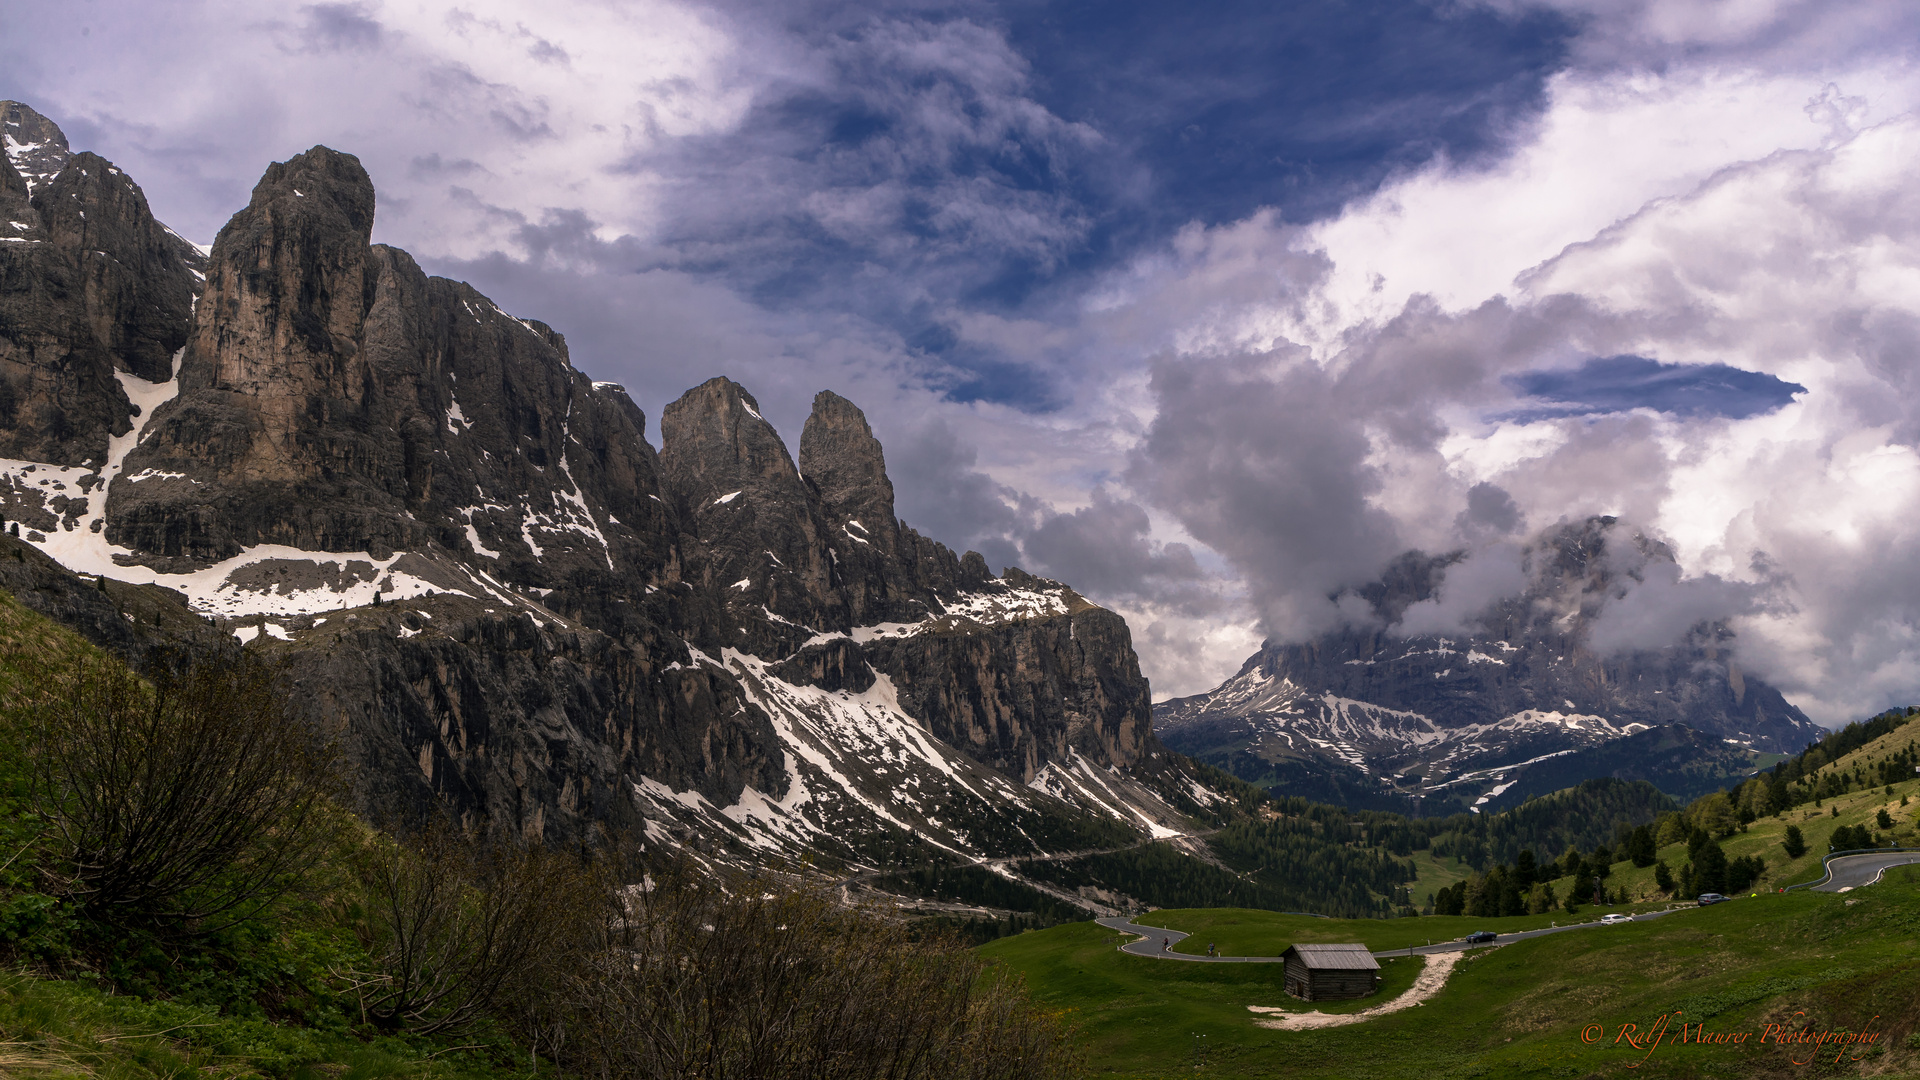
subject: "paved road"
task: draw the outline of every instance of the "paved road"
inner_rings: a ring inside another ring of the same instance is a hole
[[[1237,963],[1276,963],[1281,957],[1246,957],[1194,955],[1171,950],[1190,935],[1186,932],[1138,924],[1123,916],[1097,918],[1099,925],[1142,938],[1122,945],[1122,951],[1135,955],[1193,962]],[[1920,852],[1848,855],[1828,862],[1829,879],[1813,887],[1813,891],[1836,892],[1877,883],[1887,868],[1920,863]],[[1479,947],[1457,940],[1410,948],[1372,952],[1376,958],[1455,952]],[[1500,935],[1495,944],[1602,926],[1598,920]],[[1662,911],[1635,914],[1636,922],[1696,909],[1694,905],[1681,903]]]
[[[1176,944],[1190,935],[1182,931],[1138,925],[1123,917],[1108,917],[1095,920],[1099,925],[1125,933],[1143,935],[1143,939],[1122,945],[1122,951],[1135,955],[1201,962],[1280,963],[1281,957],[1228,957],[1193,955],[1163,950],[1163,943]]]
[[[1920,853],[1866,854],[1842,857],[1831,860],[1827,865],[1829,877],[1826,881],[1812,887],[1812,891],[1837,892],[1876,883],[1885,870],[1894,866],[1920,863]]]
[[[1190,934],[1180,931],[1137,924],[1124,916],[1096,919],[1099,925],[1125,933],[1142,935],[1142,939],[1122,946],[1122,951],[1135,955],[1196,962],[1280,963],[1281,957],[1210,957],[1179,952],[1171,950]],[[1472,945],[1456,940],[1403,949],[1379,951],[1371,954],[1377,958],[1456,952],[1490,945]],[[1601,923],[1594,921],[1520,932],[1502,933],[1493,945],[1573,930],[1600,927]],[[1678,906],[1667,910],[1637,914],[1634,921],[1643,921],[1680,911],[1695,910],[1690,906]]]

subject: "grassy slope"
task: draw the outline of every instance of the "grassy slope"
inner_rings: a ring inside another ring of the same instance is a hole
[[[54,690],[62,679],[82,660],[105,660],[102,653],[76,634],[25,608],[10,593],[0,590],[0,708],[10,709],[32,704]]]
[[[324,1077],[334,1080],[529,1076],[526,1066],[508,1070],[499,1063],[505,1043],[489,1036],[465,1041],[485,1044],[461,1050],[444,1041],[356,1037],[341,1023],[310,1025],[272,1022],[256,1008],[225,1013],[185,1000],[150,999],[105,993],[88,978],[48,978],[0,969],[0,1077],[97,1077],[106,1080],[154,1080],[180,1078]],[[23,606],[10,594],[0,589],[0,833],[12,838],[29,826],[20,807],[18,727],[28,710],[56,695],[79,663],[118,663],[82,638]],[[328,952],[311,942],[342,933],[326,924],[309,897],[296,912],[285,912],[271,930],[281,935],[281,955],[291,958]],[[0,878],[0,901],[30,882],[31,877]],[[338,867],[321,867],[320,878],[338,877]],[[0,861],[15,851],[11,842]]]
[[[1112,948],[1119,938],[1087,923],[1023,935],[983,949],[1022,971],[1046,1000],[1079,1013],[1097,1069],[1114,1076],[1190,1075],[1204,1058],[1203,1073],[1224,1076],[1583,1076],[1641,1062],[1631,1076],[1817,1075],[1821,1066],[1793,1064],[1808,1054],[1772,1046],[1675,1046],[1671,1038],[1648,1059],[1610,1043],[1622,1022],[1647,1026],[1677,1004],[1715,1031],[1758,1031],[1763,1022],[1791,1020],[1797,1010],[1824,1026],[1865,1024],[1887,1033],[1863,1061],[1828,1062],[1827,1072],[1920,1075],[1920,1046],[1906,1046],[1920,1015],[1920,870],[1907,870],[1870,889],[1841,897],[1800,891],[1687,912],[1653,922],[1575,932],[1505,946],[1461,966],[1447,990],[1425,1007],[1346,1028],[1283,1034],[1253,1027],[1246,1005],[1296,1005],[1281,992],[1278,965],[1191,965],[1124,956]],[[1566,914],[1498,919],[1328,920],[1235,909],[1156,911],[1141,921],[1191,932],[1183,950],[1202,954],[1210,941],[1229,955],[1275,955],[1291,942],[1361,941],[1378,950],[1456,938],[1473,929],[1515,930],[1568,921]],[[1893,838],[1914,845],[1920,778],[1857,792],[1759,821],[1721,842],[1730,857],[1757,853],[1769,863],[1766,888],[1815,879],[1832,830],[1841,825],[1870,825],[1883,806],[1898,822]],[[1646,910],[1669,906],[1653,885],[1653,871],[1620,862],[1607,883],[1640,901],[1617,910]],[[1917,720],[1822,769],[1844,772],[1920,742]],[[1415,897],[1465,877],[1467,869],[1420,851]],[[1376,1003],[1411,981],[1416,967],[1388,968],[1387,994],[1323,1011],[1348,1011]],[[1809,851],[1790,861],[1780,844],[1787,824],[1800,825]],[[1591,1022],[1607,1025],[1600,1045],[1582,1044],[1578,1029]],[[1675,870],[1687,859],[1684,843],[1658,853]],[[1583,921],[1604,911],[1583,906]]]
[[[1720,841],[1728,856],[1759,855],[1768,863],[1768,874],[1761,887],[1772,888],[1819,879],[1830,836],[1837,827],[1859,825],[1874,828],[1875,812],[1885,807],[1897,823],[1892,837],[1908,846],[1920,846],[1920,835],[1916,835],[1915,821],[1920,812],[1920,778],[1892,785],[1893,794],[1887,795],[1883,785],[1826,800],[1818,810],[1808,803],[1777,816],[1753,822],[1746,831]],[[1850,769],[1856,761],[1876,760],[1920,741],[1920,719],[1911,722],[1821,770]],[[1635,869],[1630,862],[1617,863],[1607,883],[1610,889],[1626,886],[1631,896],[1655,896],[1654,869]],[[1782,844],[1788,824],[1799,826],[1808,849],[1799,859],[1788,859]],[[1675,872],[1688,859],[1685,845],[1676,843],[1661,849],[1658,854]],[[1900,806],[1902,796],[1908,798],[1908,806]]]
[[[1692,910],[1648,922],[1575,931],[1480,952],[1457,968],[1447,987],[1424,1006],[1342,1028],[1284,1033],[1256,1028],[1247,1005],[1285,1005],[1278,965],[1198,965],[1127,956],[1114,950],[1115,936],[1092,924],[1075,924],[1005,939],[981,950],[1023,972],[1037,995],[1077,1016],[1098,1075],[1125,1077],[1191,1076],[1206,1044],[1204,1075],[1239,1077],[1375,1077],[1795,1076],[1828,1074],[1792,1063],[1808,1054],[1772,1045],[1664,1045],[1647,1058],[1611,1042],[1623,1022],[1646,1027],[1675,1007],[1717,1032],[1756,1032],[1767,1021],[1813,1022],[1823,1029],[1866,1024],[1883,1033],[1875,1057],[1837,1070],[1848,1076],[1869,1065],[1887,1075],[1916,1075],[1920,1054],[1905,1045],[1920,1015],[1920,871],[1910,871],[1846,897],[1802,891]],[[1442,938],[1467,923],[1495,926],[1524,920],[1444,920],[1425,918],[1315,926],[1323,935],[1396,946],[1428,924]],[[1167,912],[1154,914],[1228,934],[1235,913]],[[1584,1025],[1604,1024],[1605,1037],[1591,1046],[1580,1039]]]
[[[1408,887],[1410,896],[1414,899],[1416,906],[1425,903],[1427,897],[1468,878],[1473,870],[1455,857],[1436,857],[1429,849],[1413,852],[1411,859],[1417,871],[1417,877]]]
[[[1819,879],[1830,836],[1840,825],[1874,827],[1876,811],[1885,807],[1896,822],[1895,832],[1880,837],[1920,848],[1920,776],[1894,785],[1890,796],[1879,786],[1827,800],[1817,810],[1809,804],[1752,823],[1747,830],[1720,841],[1728,856],[1760,855],[1769,866],[1761,887],[1772,888]],[[1822,768],[1817,774],[1851,770],[1857,764],[1869,764],[1920,743],[1919,718]],[[1412,857],[1420,876],[1409,888],[1416,902],[1424,902],[1429,895],[1468,877],[1472,870],[1450,858],[1438,858],[1422,850]],[[1668,898],[1656,890],[1653,867],[1640,869],[1623,860],[1615,864],[1606,884],[1611,889],[1625,888],[1634,905],[1621,910],[1642,909]],[[1788,859],[1782,844],[1788,824],[1800,826],[1808,851],[1798,859]],[[1686,844],[1675,842],[1656,853],[1675,873],[1688,859]],[[1571,879],[1561,878],[1554,882],[1558,894],[1564,895]],[[1583,918],[1596,912],[1589,906],[1582,907]],[[1560,852],[1539,852],[1538,856],[1553,858]],[[1909,804],[1900,806],[1903,795]]]

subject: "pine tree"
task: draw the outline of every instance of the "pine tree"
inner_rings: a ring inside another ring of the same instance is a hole
[[[1517,856],[1512,877],[1516,887],[1522,890],[1529,890],[1539,879],[1538,869],[1533,851],[1529,849],[1520,852]]]
[[[1728,860],[1718,842],[1710,842],[1701,847],[1694,864],[1697,888],[1701,892],[1725,892],[1728,888]]]
[[[1648,825],[1641,825],[1633,830],[1629,837],[1627,845],[1627,854],[1636,868],[1646,868],[1654,863],[1657,851],[1653,829]]]
[[[1788,825],[1785,831],[1785,835],[1782,844],[1790,859],[1797,859],[1803,856],[1807,849],[1802,832],[1797,825]]]

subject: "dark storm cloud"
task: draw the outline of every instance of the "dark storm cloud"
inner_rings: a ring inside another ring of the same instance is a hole
[[[1518,394],[1551,403],[1510,413],[1508,418],[1524,421],[1546,418],[1594,415],[1647,408],[1681,417],[1718,417],[1744,419],[1768,413],[1792,403],[1807,388],[1764,373],[1739,369],[1723,364],[1673,364],[1631,355],[1592,358],[1574,369],[1524,372],[1505,379]]]
[[[1624,578],[1621,592],[1602,606],[1589,631],[1588,645],[1600,653],[1619,653],[1662,646],[1677,641],[1702,624],[1721,622],[1736,616],[1757,613],[1779,605],[1773,582],[1735,582],[1713,574],[1685,577],[1679,564],[1668,561],[1652,561],[1633,567],[1632,578]],[[1615,562],[1633,557],[1625,545],[1610,545],[1608,554]]]
[[[1159,411],[1127,470],[1129,482],[1242,572],[1271,634],[1287,637],[1322,629],[1344,618],[1329,598],[1345,586],[1362,583],[1402,549],[1393,518],[1369,501],[1382,485],[1369,459],[1371,447],[1359,419],[1339,397],[1335,383],[1316,366],[1279,357],[1243,357],[1204,363],[1159,362],[1154,368],[1151,388]]]
[[[929,381],[956,401],[1003,401],[1042,411],[1060,403],[1049,376],[1017,356],[965,340],[952,328],[955,313],[983,305],[993,307],[1058,275],[1084,247],[1092,215],[1103,198],[1095,189],[1104,138],[1092,128],[1063,121],[1030,99],[1030,67],[997,30],[948,13],[939,19],[871,14],[849,24],[799,35],[797,73],[764,87],[741,122],[721,135],[689,137],[635,165],[668,174],[657,264],[713,277],[771,311],[841,311],[884,327],[920,360]]]
[[[1456,528],[1466,536],[1508,536],[1519,530],[1523,520],[1523,515],[1518,505],[1508,492],[1494,484],[1482,481],[1474,484],[1467,492],[1467,508],[1456,517]]]
[[[886,443],[886,462],[896,490],[896,514],[924,534],[940,540],[957,550],[980,550],[994,571],[1022,563],[1018,538],[1027,532],[1042,509],[1037,502],[977,469],[978,450],[962,442],[945,422],[936,420]]]
[[[1070,581],[1083,592],[1107,598],[1136,598],[1164,603],[1190,615],[1218,611],[1221,602],[1189,547],[1181,543],[1157,544],[1150,539],[1151,523],[1146,510],[1134,502],[1117,497],[1104,487],[1095,487],[1091,504],[1073,512],[1050,514],[1024,538],[1023,549],[1028,569]]]

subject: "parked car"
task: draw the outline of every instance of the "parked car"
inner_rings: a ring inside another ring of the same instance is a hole
[[[1464,940],[1469,944],[1476,944],[1493,942],[1498,938],[1495,932],[1483,930],[1469,934]]]
[[[1634,921],[1632,916],[1620,913],[1611,913],[1602,917],[1599,922],[1603,925],[1612,925],[1624,923],[1629,923]]]
[[[1697,900],[1698,906],[1706,906],[1726,901],[1730,898],[1718,893],[1704,893],[1699,896]]]

